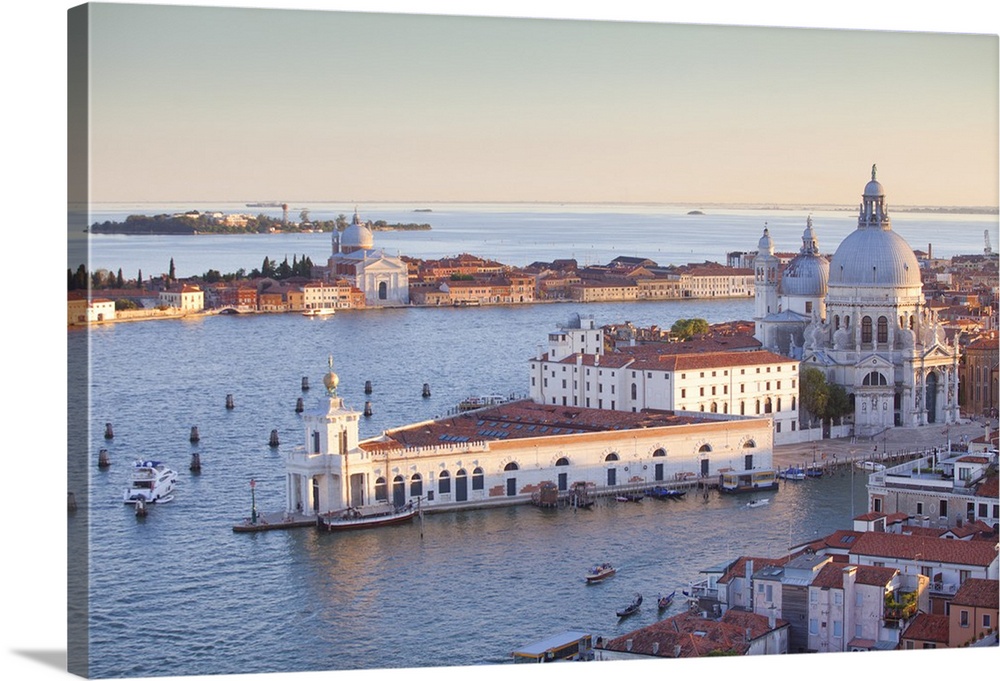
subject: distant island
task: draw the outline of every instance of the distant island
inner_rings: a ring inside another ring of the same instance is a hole
[[[689,215],[704,215],[703,211],[697,210],[692,210],[687,213]]]
[[[184,213],[148,216],[144,215],[130,215],[122,222],[108,221],[92,223],[88,232],[95,234],[142,235],[250,234],[331,232],[335,230],[342,231],[349,225],[346,215],[341,214],[335,220],[311,221],[305,211],[300,222],[287,221],[261,214],[254,216],[238,214],[204,213],[197,211],[189,211]],[[389,223],[384,220],[377,220],[366,224],[373,231],[424,231],[432,229],[431,225],[424,223]]]

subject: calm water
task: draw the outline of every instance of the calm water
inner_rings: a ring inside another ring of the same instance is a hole
[[[610,637],[654,621],[654,606],[620,625],[614,614],[638,590],[649,600],[698,578],[698,571],[737,554],[775,555],[791,544],[849,526],[852,483],[850,476],[787,484],[768,507],[747,510],[739,499],[719,498],[600,505],[589,511],[544,511],[530,506],[428,515],[421,536],[417,525],[335,536],[304,529],[249,535],[232,533],[231,526],[250,513],[249,479],[255,478],[258,509],[283,509],[282,450],[300,444],[302,427],[293,406],[301,395],[310,407],[318,398],[327,354],[334,354],[344,400],[358,410],[370,398],[376,414],[362,423],[362,435],[443,413],[468,393],[524,391],[527,360],[549,331],[575,311],[595,315],[600,322],[669,323],[678,316],[703,316],[712,321],[749,316],[750,302],[712,302],[355,312],[320,320],[291,315],[215,317],[186,322],[145,322],[95,328],[91,333],[91,450],[74,463],[75,475],[90,476],[91,546],[91,675],[119,677],[506,663],[513,648],[571,627]],[[166,460],[180,472],[177,498],[138,521],[121,499],[130,460],[138,456]],[[612,559],[622,570],[605,584],[586,586],[582,576],[591,563]],[[156,661],[135,655],[138,631],[158,649]],[[96,451],[107,448],[114,464],[106,472],[96,469]],[[204,469],[195,475],[186,466],[197,450]],[[861,476],[852,485],[859,507],[865,498]],[[192,425],[202,436],[197,447],[187,442]],[[268,447],[270,430],[278,429],[281,446]],[[103,439],[106,422],[113,422],[114,440]],[[84,339],[82,331],[69,333],[71,347]],[[432,384],[432,398],[419,396],[424,382]],[[301,391],[301,377],[309,376],[312,391]],[[364,381],[373,381],[373,395],[364,395]],[[237,408],[224,409],[230,392]]]
[[[807,217],[812,214],[821,250],[832,255],[840,241],[857,227],[856,211],[759,210],[705,209],[705,215],[686,215],[692,207],[650,206],[598,206],[437,204],[430,213],[415,213],[413,205],[379,204],[358,207],[363,219],[432,224],[432,230],[415,232],[375,232],[375,246],[389,253],[434,259],[466,252],[518,266],[561,258],[576,258],[580,264],[604,264],[619,256],[643,256],[662,265],[709,261],[725,262],[726,252],[755,250],[766,222],[778,251],[798,252]],[[124,276],[134,278],[140,268],[144,277],[166,272],[173,257],[178,277],[195,276],[214,268],[223,273],[260,268],[265,255],[272,260],[307,255],[317,264],[324,262],[332,250],[329,233],[243,236],[205,235],[195,237],[93,235],[92,239],[91,268],[123,269]],[[930,243],[934,254],[942,257],[983,252],[985,231],[989,231],[992,248],[1000,248],[997,215],[937,215],[892,212],[893,227],[913,248],[926,251]],[[249,209],[238,203],[209,206],[118,205],[97,205],[89,221],[122,220],[131,213],[156,214],[189,210],[264,213],[280,218],[280,209]],[[310,212],[312,219],[332,220],[339,214],[352,215],[354,206],[319,204]],[[83,261],[72,248],[68,265],[74,269]],[[298,220],[298,210],[290,210],[290,218]]]
[[[90,452],[71,454],[68,488],[89,490],[91,546],[91,676],[116,677],[494,664],[507,662],[513,648],[572,627],[610,637],[654,621],[654,606],[620,625],[613,613],[639,590],[648,600],[698,579],[700,570],[741,554],[776,555],[789,545],[849,526],[853,504],[864,507],[863,478],[846,476],[784,485],[767,508],[747,509],[732,497],[599,505],[591,511],[545,511],[528,506],[426,516],[421,538],[418,525],[330,537],[308,529],[247,535],[230,531],[250,510],[249,479],[255,478],[258,509],[283,509],[282,450],[299,445],[303,435],[295,400],[301,396],[310,408],[318,398],[328,355],[333,354],[346,403],[359,411],[371,399],[375,414],[361,423],[361,436],[445,413],[467,394],[527,392],[527,363],[554,328],[575,313],[594,315],[599,324],[621,322],[669,327],[679,317],[703,317],[712,322],[752,318],[752,300],[444,309],[371,310],[312,320],[296,315],[253,315],[121,324],[91,329],[89,386],[70,369],[71,390],[90,390]],[[780,250],[798,250],[806,212],[722,211],[698,217],[665,207],[435,207],[433,213],[412,213],[413,207],[361,206],[364,218],[432,223],[432,232],[376,233],[376,246],[424,258],[472,252],[516,265],[565,257],[601,264],[619,255],[645,255],[663,264],[724,259],[727,250],[753,250],[766,220]],[[92,266],[153,274],[165,271],[172,256],[179,276],[258,267],[263,259],[305,254],[320,262],[329,254],[329,234],[234,237],[101,237],[70,243],[69,266],[88,247]],[[938,255],[981,252],[985,228],[997,247],[996,216],[894,216],[894,227],[918,249],[933,241]],[[176,499],[140,520],[120,501],[132,459],[161,458],[180,472]],[[830,252],[855,225],[852,213],[813,213],[822,249]],[[235,206],[109,207],[93,221],[186,208],[241,210]],[[620,565],[620,574],[600,585],[585,586],[582,575],[591,564],[608,559]],[[329,219],[354,207],[312,207],[312,218]],[[70,352],[81,351],[87,331],[69,331]],[[105,472],[95,466],[99,448],[107,448],[113,463]],[[144,637],[156,657],[137,654],[137,640]],[[71,542],[86,514],[70,515]],[[202,473],[187,470],[193,452],[201,456]],[[193,425],[202,437],[196,447],[187,440]],[[267,446],[271,430],[279,431],[280,447]],[[113,423],[114,440],[102,438],[107,422]],[[233,394],[236,409],[225,410],[226,394]],[[431,384],[432,397],[421,398],[423,383]],[[312,391],[301,391],[301,377],[308,377]]]

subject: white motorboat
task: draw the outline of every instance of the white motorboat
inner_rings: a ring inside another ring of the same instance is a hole
[[[177,474],[166,465],[158,461],[146,460],[135,461],[132,471],[132,481],[130,487],[124,491],[124,503],[129,504],[135,504],[140,500],[146,503],[165,503],[173,499],[172,493],[175,487]]]
[[[767,498],[760,498],[762,499],[757,499],[747,502],[746,506],[749,508],[754,508],[763,506],[768,505],[770,500]]]
[[[302,312],[303,316],[310,317],[321,317],[334,315],[336,311],[335,308],[322,307],[320,308],[314,308],[306,310]]]

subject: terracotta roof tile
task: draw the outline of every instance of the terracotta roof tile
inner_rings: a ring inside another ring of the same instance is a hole
[[[966,606],[1000,609],[1000,582],[993,579],[968,578],[959,588],[952,599],[952,605],[968,605]]]
[[[719,621],[702,618],[699,614],[689,611],[665,619],[646,627],[628,633],[610,640],[603,645],[604,649],[625,652],[629,651],[629,641],[631,641],[630,653],[663,657],[699,657],[722,652],[746,654],[749,649],[746,630],[750,630],[750,641],[771,631],[766,617],[745,611],[729,610]],[[784,620],[776,620],[775,629],[788,626]]]
[[[971,565],[985,567],[996,560],[997,554],[996,548],[988,542],[966,541],[911,535],[877,532],[865,532],[853,544],[849,554],[854,557],[863,556],[874,558],[887,558],[905,560],[912,560],[919,554],[924,561],[938,562],[950,564]]]
[[[920,612],[913,619],[910,624],[902,635],[903,639],[926,641],[947,644],[949,637],[949,630],[950,626],[949,617],[945,615],[936,615]]]

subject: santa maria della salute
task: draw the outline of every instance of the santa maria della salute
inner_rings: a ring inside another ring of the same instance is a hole
[[[783,269],[766,227],[754,259],[756,337],[766,349],[801,360],[801,369],[817,368],[830,383],[844,387],[852,402],[856,435],[868,436],[894,426],[916,426],[934,423],[956,423],[959,416],[958,391],[959,348],[948,342],[933,310],[925,302],[918,260],[905,240],[892,230],[885,192],[872,166],[871,179],[864,187],[856,230],[843,240],[830,260],[821,255],[811,217],[807,222],[801,250]]]

